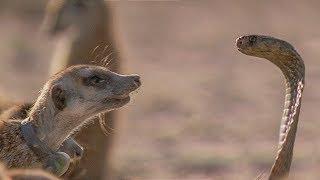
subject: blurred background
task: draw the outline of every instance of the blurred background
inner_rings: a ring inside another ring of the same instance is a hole
[[[264,171],[266,177],[273,162],[277,146],[279,126],[284,100],[284,80],[279,69],[269,62],[239,53],[234,44],[236,37],[245,34],[265,34],[281,38],[293,44],[306,62],[306,82],[291,173],[291,179],[318,179],[320,164],[319,118],[320,96],[320,60],[319,1],[278,0],[260,1],[251,0],[241,1],[204,1],[182,1],[114,1],[114,7],[125,65],[124,73],[139,73],[142,77],[143,85],[130,104],[121,110],[124,114],[122,124],[112,132],[117,136],[114,161],[117,177],[121,179],[253,179]],[[30,101],[36,98],[41,87],[47,79],[48,65],[51,58],[55,40],[48,37],[40,31],[46,1],[40,0],[25,1],[15,0],[0,0],[0,96],[19,101]]]

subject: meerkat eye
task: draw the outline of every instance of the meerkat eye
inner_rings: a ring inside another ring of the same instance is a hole
[[[95,75],[90,77],[90,82],[93,84],[97,84],[105,81],[105,80]]]
[[[83,81],[84,85],[89,86],[96,86],[102,83],[102,82],[106,82],[104,81],[106,80],[96,75],[91,76],[86,78],[85,77]]]

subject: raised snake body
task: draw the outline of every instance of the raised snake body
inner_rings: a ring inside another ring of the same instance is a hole
[[[299,117],[299,115],[301,104],[301,98],[304,85],[305,69],[303,60],[292,45],[282,40],[267,36],[257,35],[249,35],[238,38],[236,43],[239,51],[247,55],[254,56],[267,59],[280,68],[285,77],[286,83],[286,88],[285,103],[280,128],[278,151],[269,176],[270,180],[286,178],[289,173],[293,154],[293,150]]]

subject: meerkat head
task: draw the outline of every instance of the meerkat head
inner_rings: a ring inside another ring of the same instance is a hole
[[[79,65],[68,68],[56,74],[49,79],[42,90],[34,105],[31,109],[26,119],[22,121],[21,128],[23,135],[33,149],[40,154],[49,154],[44,161],[44,167],[55,174],[60,175],[64,174],[67,170],[71,161],[70,156],[64,152],[58,151],[59,147],[63,146],[63,142],[76,131],[81,129],[86,122],[90,121],[91,117],[122,107],[130,101],[130,93],[140,87],[141,84],[139,75],[122,75],[112,72],[101,66],[87,65]],[[78,144],[71,143],[76,149],[69,149],[81,158],[83,150]]]
[[[100,113],[107,112],[122,107],[130,101],[130,93],[135,90],[141,85],[140,78],[138,75],[121,75],[110,71],[103,67],[90,65],[80,65],[71,67],[53,76],[45,85],[33,108],[31,110],[30,115],[37,114],[39,115],[43,111],[50,112],[50,114],[46,113],[42,113],[43,114],[56,118],[65,119],[60,121],[56,121],[55,123],[71,124],[78,124],[87,119]],[[82,121],[80,122],[74,122],[76,121]]]
[[[72,67],[55,75],[52,80],[47,83],[46,87],[49,91],[52,102],[56,110],[56,114],[66,115],[66,117],[81,118],[88,118],[103,112],[107,112],[122,107],[130,101],[130,93],[135,90],[141,85],[140,78],[138,75],[121,75],[110,71],[103,67],[86,65]]]
[[[47,6],[45,18],[44,23],[44,29],[53,34],[55,34],[65,30],[71,27],[78,31],[81,30],[89,30],[98,25],[103,24],[104,16],[104,0],[50,0]]]

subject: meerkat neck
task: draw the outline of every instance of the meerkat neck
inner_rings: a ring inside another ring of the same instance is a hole
[[[57,112],[52,102],[47,100],[49,98],[40,98],[41,100],[37,102],[31,110],[29,116],[29,120],[33,127],[38,138],[51,149],[55,151],[60,147],[64,140],[68,138],[74,130],[78,128],[82,125],[78,122],[82,122],[78,117],[77,121],[71,120],[75,118],[62,113],[64,112]]]

